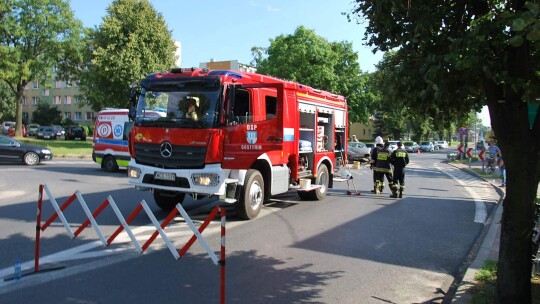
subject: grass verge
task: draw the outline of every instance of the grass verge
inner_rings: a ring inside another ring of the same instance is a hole
[[[37,139],[29,137],[21,138],[19,137],[15,139],[22,143],[29,145],[40,146],[49,148],[52,152],[54,158],[91,158],[92,152],[92,142],[87,140],[88,141],[49,140]]]
[[[497,261],[487,259],[484,263],[484,266],[479,270],[475,276],[476,283],[469,291],[471,295],[471,304],[482,304],[495,303],[495,294],[497,266]],[[540,304],[540,276],[536,275],[531,280],[532,304]]]

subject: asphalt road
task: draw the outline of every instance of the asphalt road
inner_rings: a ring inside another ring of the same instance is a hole
[[[325,200],[319,201],[299,201],[294,191],[278,196],[253,221],[241,221],[235,218],[233,209],[227,208],[225,299],[229,303],[441,303],[454,280],[462,271],[471,250],[482,234],[487,216],[497,199],[496,194],[488,184],[442,162],[446,157],[444,150],[435,153],[411,154],[411,164],[407,170],[405,198],[399,199],[388,198],[389,192],[377,196],[369,192],[372,187],[372,173],[367,167],[352,171],[360,196],[346,196],[347,182],[336,183]],[[93,162],[56,160],[36,167],[0,165],[0,213],[0,278],[12,276],[14,260],[21,259],[26,274],[17,282],[0,280],[0,303],[220,303],[220,267],[215,265],[198,241],[183,258],[176,260],[159,236],[146,253],[140,255],[126,235],[121,235],[111,246],[103,248],[95,231],[90,226],[75,240],[70,239],[60,221],[56,220],[41,236],[40,261],[42,271],[57,265],[62,269],[32,273],[34,263],[37,190],[40,184],[46,184],[60,205],[78,189],[92,211],[110,194],[125,218],[143,198],[160,222],[168,215],[154,205],[150,193],[135,191],[127,182],[124,172],[111,174],[103,172]],[[175,247],[180,249],[193,234],[182,217],[176,217],[165,230]],[[216,202],[207,199],[184,204],[195,224],[199,226]],[[141,213],[130,226],[141,245],[155,231],[147,216]],[[220,240],[220,221],[216,218],[202,234],[212,251],[219,256]],[[105,235],[110,236],[120,224],[114,213],[109,207],[96,220]],[[86,218],[77,201],[65,211],[66,218],[74,231]],[[49,198],[44,198],[44,221],[53,211]]]

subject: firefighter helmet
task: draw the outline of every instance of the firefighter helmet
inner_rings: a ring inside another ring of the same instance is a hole
[[[375,138],[375,142],[376,144],[380,144],[382,145],[384,141],[383,141],[382,137],[378,136]]]

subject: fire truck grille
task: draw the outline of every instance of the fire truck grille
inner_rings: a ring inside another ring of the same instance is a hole
[[[153,144],[135,143],[136,163],[144,165],[153,166],[166,169],[203,169],[207,150],[207,147],[202,147],[182,146],[178,145],[172,146],[172,152],[170,157],[164,157],[160,150],[161,144]]]

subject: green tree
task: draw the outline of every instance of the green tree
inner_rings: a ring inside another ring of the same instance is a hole
[[[57,68],[57,77],[67,80],[71,79],[73,72],[79,65],[81,57],[79,52],[81,44],[82,23],[75,18],[69,6],[69,2],[64,0],[5,0],[0,3],[0,14],[2,22],[0,24],[0,81],[6,85],[14,97],[13,105],[16,109],[16,135],[22,136],[22,98],[24,89],[30,82],[50,78],[53,66]]]
[[[369,113],[369,105],[374,97],[370,89],[368,74],[362,72],[358,60],[358,54],[354,52],[350,42],[330,42],[319,36],[312,30],[299,26],[293,35],[279,35],[275,39],[271,39],[269,48],[253,47],[252,52],[254,59],[252,64],[257,67],[258,72],[286,79],[345,96],[350,110],[349,117],[350,122],[368,122]]]
[[[88,29],[87,38],[87,51],[85,55],[85,67],[81,77],[80,87],[83,102],[91,105],[94,110],[98,111],[105,107],[117,107],[122,108],[128,106],[129,90],[130,84],[139,80],[151,72],[169,69],[174,66],[176,47],[162,15],[155,10],[147,0],[116,0],[109,5],[102,24],[97,29]]]
[[[0,121],[5,120],[10,120],[15,118],[16,109],[15,104],[15,100],[12,92],[5,83],[0,82]]]
[[[497,282],[497,303],[531,303],[530,275],[531,271],[531,239],[535,213],[534,203],[540,175],[539,149],[540,120],[537,116],[531,127],[529,123],[527,103],[538,103],[537,98],[540,94],[539,68],[540,62],[539,42],[540,36],[539,3],[530,1],[518,0],[466,0],[449,3],[438,1],[413,1],[391,0],[365,1],[357,0],[347,17],[367,23],[365,37],[368,44],[381,51],[397,50],[392,72],[399,81],[394,85],[408,96],[406,105],[412,108],[423,108],[430,116],[451,121],[457,116],[465,116],[472,110],[479,111],[486,103],[489,108],[492,126],[505,157],[508,183],[504,204]]]
[[[56,124],[60,124],[62,120],[61,111],[58,110],[56,106],[52,105],[49,103],[44,101],[40,101],[37,105],[36,109],[33,113],[33,117],[32,121],[35,123],[46,126]]]

